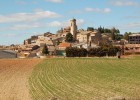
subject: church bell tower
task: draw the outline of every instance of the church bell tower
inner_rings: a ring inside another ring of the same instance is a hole
[[[77,30],[76,19],[72,18],[74,19],[70,20],[71,26],[70,25],[71,30],[70,31],[74,38],[75,39],[77,39],[76,35],[77,37]]]

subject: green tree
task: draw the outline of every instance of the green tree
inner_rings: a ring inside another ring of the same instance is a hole
[[[115,34],[116,30],[114,26],[111,30],[111,36],[112,40],[115,40]]]
[[[122,39],[122,35],[120,34],[120,30],[115,28],[114,26],[110,31],[111,31],[111,36],[112,40],[118,40]]]
[[[74,38],[73,40],[73,35],[71,33],[67,33],[66,38],[66,42],[73,42]]]
[[[49,54],[48,48],[46,44],[45,44],[42,51],[43,54]]]
[[[107,28],[105,28],[104,31],[104,33],[111,33],[111,30]]]
[[[129,33],[127,32],[126,31],[123,37],[124,39],[129,40],[129,35],[133,34],[130,32]]]
[[[114,35],[117,36],[115,38],[116,40],[120,40],[123,39],[123,35],[119,34]]]
[[[93,27],[89,27],[88,26],[87,31],[94,31],[94,28]]]
[[[116,33],[120,33],[120,30],[118,29],[117,28]]]
[[[101,25],[98,29],[98,30],[100,33],[104,33],[104,26],[102,29]]]

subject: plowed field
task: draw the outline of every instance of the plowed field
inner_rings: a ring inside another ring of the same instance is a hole
[[[28,84],[28,78],[29,76],[32,71],[33,67],[41,61],[40,59],[12,59],[14,60],[8,59],[9,60],[5,59],[1,59],[0,62],[0,100],[31,100],[29,93]]]
[[[106,100],[109,98],[114,97],[118,97],[118,96],[127,98],[125,99],[128,100],[140,100],[140,58],[128,59],[119,59],[111,58],[107,59],[101,58],[88,58],[67,58],[63,59],[48,59],[43,61],[42,63],[35,67],[30,78],[29,77],[30,91],[31,95],[32,93],[33,100],[49,100],[54,97],[58,98],[58,100]],[[138,99],[133,99],[136,98]]]

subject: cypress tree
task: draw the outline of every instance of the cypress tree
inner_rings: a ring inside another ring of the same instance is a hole
[[[42,51],[43,54],[49,54],[48,48],[46,44],[45,44]]]

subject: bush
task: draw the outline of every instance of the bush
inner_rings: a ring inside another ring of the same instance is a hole
[[[93,56],[102,57],[107,55],[110,56],[116,56],[117,52],[121,50],[119,47],[111,46],[101,46],[103,47],[95,48],[91,48],[88,52],[86,49],[82,48],[78,48],[70,47],[66,48],[66,56],[69,57],[86,57],[88,55],[90,57],[95,57]]]
[[[66,56],[69,57],[86,57],[87,55],[87,50],[83,48],[79,48],[69,47],[67,48],[66,49]]]
[[[106,49],[104,48],[98,47],[100,48],[92,48],[88,51],[88,55],[91,57],[95,56],[100,57],[107,55],[106,54]]]
[[[78,57],[86,57],[88,52],[87,51],[87,50],[83,48],[79,49],[81,48],[77,48]]]
[[[108,48],[108,55],[111,56],[116,56],[116,53],[121,50],[120,49],[119,47],[112,47],[114,46]]]
[[[97,48],[91,48],[88,52],[88,56],[92,57],[96,55],[97,51]]]
[[[103,47],[95,48],[91,48],[88,52],[88,56],[91,57],[95,56],[100,57],[107,56],[105,55],[112,56],[116,56],[116,53],[121,50],[120,49],[119,47],[107,46],[101,46]]]

